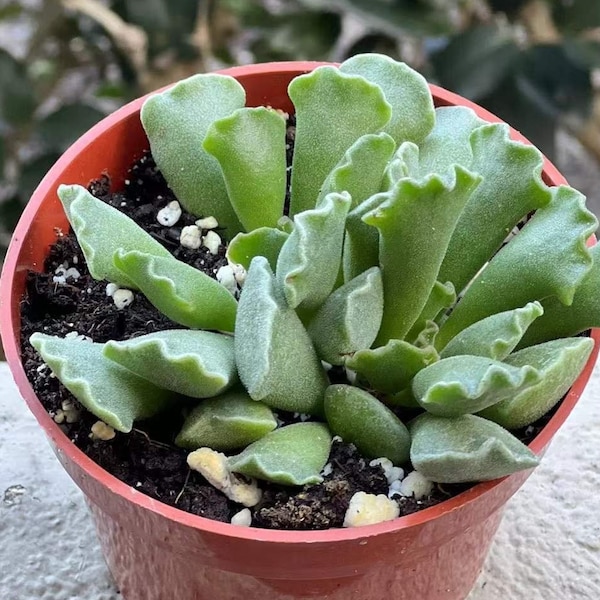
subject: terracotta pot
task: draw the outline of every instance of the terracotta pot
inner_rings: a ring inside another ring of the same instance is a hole
[[[0,324],[7,358],[21,393],[47,435],[59,460],[86,496],[109,567],[126,600],[221,600],[269,598],[275,600],[309,597],[336,600],[379,600],[383,598],[433,600],[462,600],[471,589],[479,573],[507,501],[527,478],[529,471],[479,485],[439,505],[391,522],[362,528],[308,532],[275,531],[237,527],[194,516],[161,503],[129,487],[99,467],[70,442],[46,412],[27,381],[19,355],[20,302],[28,269],[40,270],[57,228],[66,230],[68,226],[55,192],[59,183],[79,183],[85,185],[105,171],[111,175],[115,188],[121,187],[128,166],[149,146],[137,115],[144,99],[137,99],[102,121],[76,142],[54,166],[36,190],[15,231],[2,275]],[[311,70],[319,63],[275,63],[227,70],[246,88],[249,106],[268,104],[291,112],[292,106],[285,91],[292,77]],[[598,344],[588,364],[552,419],[530,446],[535,452],[542,453],[575,405],[588,380],[598,353]],[[456,95],[432,86],[436,105],[469,105],[485,120],[498,121],[492,114]],[[550,186],[566,183],[554,166],[546,162],[543,178]],[[515,130],[512,137],[525,141]]]

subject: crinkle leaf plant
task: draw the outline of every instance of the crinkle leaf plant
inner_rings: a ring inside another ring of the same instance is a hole
[[[293,79],[288,90],[295,107],[296,127],[289,206],[286,210],[286,122],[281,113],[268,107],[246,108],[244,88],[233,78],[217,74],[196,75],[146,100],[140,115],[156,162],[183,207],[198,217],[215,216],[228,241],[228,260],[248,270],[239,301],[213,278],[177,260],[130,219],[77,185],[61,186],[59,196],[94,277],[137,290],[181,328],[103,344],[35,334],[30,340],[57,376],[87,409],[120,432],[130,432],[135,420],[151,417],[186,397],[193,405],[175,443],[189,450],[205,447],[227,452],[232,471],[288,485],[320,482],[333,433],[354,444],[368,458],[386,457],[398,466],[409,462],[426,477],[440,483],[488,480],[535,466],[539,459],[509,431],[529,425],[550,410],[574,383],[592,351],[593,340],[577,335],[600,323],[600,250],[585,245],[598,226],[580,193],[568,187],[548,188],[541,178],[543,158],[536,148],[511,140],[507,125],[483,122],[469,107],[435,107],[426,80],[406,66],[381,55],[360,55],[337,67],[323,66]],[[308,414],[311,422],[278,427],[277,410]],[[413,408],[415,419],[403,424],[397,406]],[[339,375],[333,386],[327,373],[332,367]]]

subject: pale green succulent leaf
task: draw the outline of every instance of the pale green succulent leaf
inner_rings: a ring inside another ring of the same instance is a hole
[[[227,189],[218,161],[205,150],[202,144],[209,129],[214,122],[228,116],[245,105],[245,90],[233,77],[216,74],[200,74],[185,79],[164,91],[151,95],[143,104],[140,115],[142,123],[148,137],[153,158],[179,201],[188,211],[197,216],[214,216],[225,231],[227,238],[231,239],[241,228],[238,218],[228,199]]]
[[[290,234],[279,229],[268,227],[261,227],[247,233],[238,233],[229,244],[226,253],[227,258],[231,262],[242,265],[247,271],[254,256],[263,256],[267,259],[272,269],[276,270],[277,260],[280,252],[283,245],[288,238]]]
[[[474,415],[464,415],[459,417],[447,418],[426,414],[418,417],[408,425],[412,439],[411,452],[411,461],[416,470],[429,479],[439,483],[456,483],[484,481],[500,478],[522,470],[531,469],[539,464],[539,458],[515,437],[497,424]]]
[[[251,477],[285,485],[300,485],[321,483],[322,479],[320,473],[328,460],[331,444],[331,435],[324,424],[311,422],[293,424],[273,431],[252,444],[239,454],[229,458],[229,465],[232,471]]]
[[[212,332],[174,329],[149,334],[123,341],[108,341],[103,349],[104,356],[156,385],[183,395],[196,398],[209,398],[224,392],[238,381],[234,353],[234,343],[232,337]]]
[[[419,146],[411,142],[404,142],[399,147],[389,163],[385,171],[381,191],[389,191],[403,178],[411,177],[419,173],[419,155],[420,153]]]
[[[116,249],[132,250],[137,249],[150,255],[167,257],[171,254],[132,220],[120,211],[95,197],[83,187],[78,185],[61,185],[58,190],[58,194],[70,223],[81,247],[90,273],[95,280],[106,280],[129,288],[138,289],[133,280],[114,266],[112,258]]]
[[[173,394],[156,386],[103,356],[103,345],[87,341],[60,338],[35,332],[30,338],[30,342],[59,380],[88,411],[116,430],[126,433],[131,431],[134,421],[151,417],[167,408],[173,400]]]
[[[239,304],[235,332],[235,353],[240,379],[253,399],[262,401],[269,406],[287,411],[314,414],[322,414],[323,397],[327,384],[327,378],[309,336],[295,311],[289,307],[265,257],[255,257],[251,263]]]
[[[126,252],[119,250],[114,255],[113,260],[116,267],[134,282],[152,304],[166,316],[175,322],[193,329],[212,329],[230,332],[234,330],[237,302],[228,290],[215,280],[198,270],[176,259],[170,254],[166,257],[157,257],[143,252],[135,251]]]
[[[419,404],[430,413],[438,416],[452,417],[479,412],[485,408],[510,397],[538,383],[541,378],[540,371],[530,366],[515,367],[486,357],[461,355],[443,359],[418,372],[412,382],[412,391]]]
[[[345,152],[363,135],[377,132],[388,123],[391,116],[391,109],[380,87],[359,76],[345,74],[330,66],[322,66],[307,74],[294,78],[288,87],[288,94],[295,107],[296,128],[291,187],[291,216],[315,207],[319,192],[327,176],[342,158]]]
[[[234,113],[215,122],[210,126],[203,143],[203,148],[218,160],[222,170],[230,202],[246,232],[262,227],[275,227],[283,212],[286,189],[286,152],[285,143],[286,123],[283,117],[271,108],[259,107],[238,109]]]
[[[436,322],[428,319],[425,323],[423,328],[416,337],[412,343],[415,346],[419,348],[424,348],[432,346],[434,347],[436,336],[439,331],[439,327]]]
[[[456,293],[453,284],[450,282],[443,283],[436,281],[431,291],[426,303],[417,319],[406,337],[407,340],[414,342],[427,327],[428,323],[434,321],[439,316],[441,312],[453,306],[456,301]],[[431,333],[432,330],[431,325],[427,331]],[[439,329],[435,326],[435,335]]]
[[[550,411],[565,394],[580,374],[588,359],[594,346],[594,341],[590,338],[577,337],[554,340],[521,350],[507,357],[505,362],[518,368],[528,364],[541,372],[541,379],[539,383],[508,398],[482,411],[480,416],[495,422],[508,429],[515,429],[529,425]]]

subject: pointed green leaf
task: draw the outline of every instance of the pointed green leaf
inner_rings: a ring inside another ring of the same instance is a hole
[[[383,203],[362,218],[365,222],[378,228],[381,236],[379,254],[384,286],[384,314],[377,342],[380,346],[391,339],[403,339],[420,315],[436,282],[436,278],[451,236],[462,209],[479,182],[479,177],[457,166],[454,172],[453,181],[445,181],[437,176],[431,176],[419,182],[409,179],[401,180]]]
[[[419,159],[420,151],[418,146],[411,142],[404,142],[398,149],[386,169],[382,186],[382,191],[390,191],[402,178],[410,177],[419,173]]]
[[[598,222],[592,213],[585,208],[585,197],[570,187],[552,188],[553,201],[547,206],[538,210],[527,224],[490,262],[468,288],[463,297],[449,317],[442,325],[437,340],[438,347],[443,348],[448,341],[468,326],[490,315],[523,306],[528,302],[556,295],[561,303],[568,305],[572,303],[576,289],[591,268],[592,260],[586,241],[597,228]]]
[[[345,73],[362,76],[367,80],[378,85],[383,90],[386,99],[392,107],[392,115],[390,120],[383,130],[387,133],[398,143],[406,141],[421,143],[431,131],[435,122],[435,114],[432,96],[425,78],[407,65],[380,54],[369,54],[355,55],[341,64],[340,70]]]
[[[195,450],[202,447],[207,447],[217,451],[226,451],[245,447],[266,435],[277,427],[277,422],[271,410],[265,404],[253,400],[244,392],[231,391],[218,397],[205,400],[195,407],[188,416],[175,440],[176,445],[189,450]]]
[[[218,160],[222,170],[229,198],[239,220],[246,231],[251,231],[260,227],[275,227],[283,212],[286,189],[286,149],[285,145],[286,125],[284,118],[274,110],[263,107],[238,109],[231,115],[214,122],[209,129],[203,143],[203,148]]]
[[[238,233],[229,244],[227,250],[226,254],[229,261],[237,264],[241,264],[247,271],[254,256],[263,256],[267,259],[272,269],[275,270],[279,254],[283,245],[288,238],[289,234],[278,229],[267,227],[262,227],[247,233]]]
[[[370,387],[379,391],[392,394],[404,390],[419,371],[439,360],[438,354],[433,347],[418,348],[404,341],[392,339],[384,346],[375,349],[361,350],[357,352],[346,362],[346,366],[363,376],[369,383]]]
[[[151,417],[168,407],[172,397],[171,393],[157,387],[103,356],[103,345],[85,341],[66,339],[35,333],[30,338],[31,343],[61,382],[87,410],[116,430],[127,433],[131,431],[135,420]]]
[[[471,134],[470,141],[473,153],[473,161],[469,168],[483,177],[483,181],[471,197],[457,225],[440,271],[440,280],[453,282],[457,290],[461,291],[500,247],[503,241],[521,219],[533,211],[547,205],[551,199],[550,189],[542,182],[543,155],[535,148],[510,140],[509,127],[504,124],[494,124],[480,127]]]
[[[427,301],[420,315],[417,319],[406,337],[407,340],[412,341],[416,339],[423,331],[427,327],[427,323],[435,320],[442,311],[451,307],[456,301],[456,294],[454,286],[451,282],[443,283],[436,281]],[[437,334],[438,329],[436,325],[435,332]]]
[[[468,413],[474,413],[514,395],[540,382],[540,373],[531,366],[516,367],[484,357],[463,355],[442,359],[417,373],[412,383],[412,391],[419,404],[427,411],[437,416],[452,417]]]
[[[159,257],[137,251],[128,252],[120,250],[115,253],[113,258],[115,266],[142,291],[148,300],[166,316],[175,322],[193,329],[213,329],[232,332],[234,328],[237,306],[237,302],[227,289],[215,280],[198,270],[176,259],[170,254],[166,257]]]
[[[506,476],[518,471],[533,468],[539,464],[539,458],[516,438],[500,426],[474,415],[465,415],[453,418],[438,417],[425,413],[409,424],[412,441],[410,456],[413,467],[428,479],[440,483],[459,483],[491,480]]]
[[[296,119],[296,128],[291,187],[291,216],[306,210],[314,208],[321,188],[327,176],[341,159],[346,151],[363,135],[377,132],[390,120],[391,110],[380,87],[359,76],[343,74],[335,67],[325,66],[316,69],[310,73],[296,77],[289,85],[288,93],[295,107]]]
[[[289,411],[313,414],[322,414],[323,395],[327,385],[327,378],[308,335],[295,311],[288,306],[282,291],[276,281],[265,257],[256,257],[252,261],[241,296],[238,309],[235,333],[235,353],[240,379],[253,399],[262,401],[269,406]]]
[[[325,301],[334,287],[340,267],[346,217],[351,203],[351,197],[346,193],[330,193],[319,207],[296,215],[294,229],[280,251],[277,263],[277,279],[282,287],[289,306],[295,308],[301,305],[303,309],[316,309]]]
[[[237,382],[237,374],[235,362],[233,338],[213,332],[186,330],[168,330],[145,335],[124,341],[109,341],[104,348],[104,355],[108,358],[158,386],[193,398],[208,398],[220,394]]]
[[[115,266],[112,259],[114,253],[117,249],[130,250],[138,250],[154,256],[171,257],[170,253],[126,215],[91,195],[86,189],[78,185],[61,185],[58,190],[58,195],[84,254],[90,274],[97,280],[105,280],[137,290],[135,282]]]
[[[589,338],[567,338],[548,342],[519,351],[506,358],[507,363],[514,366],[530,365],[540,371],[542,378],[538,384],[482,411],[480,416],[495,422],[508,429],[516,429],[531,424],[549,411],[563,397],[582,371],[593,348],[595,342]]]
[[[365,457],[374,459],[381,457],[386,457],[397,465],[403,464],[409,460],[410,440],[409,431],[393,412],[373,396],[365,391],[349,385],[332,385],[327,390],[325,396],[325,412],[330,429],[334,434],[338,435],[347,443],[353,443]]]
[[[470,355],[486,357],[501,361],[508,356],[515,348],[532,322],[544,313],[541,305],[538,301],[529,303],[523,307],[493,315],[475,323],[459,333],[456,337],[452,339],[439,355],[443,358],[459,355]]]
[[[380,269],[374,267],[334,291],[321,307],[307,329],[320,358],[334,365],[343,365],[348,357],[360,350],[369,348],[375,339],[380,326],[383,312],[383,288]]]
[[[219,162],[203,148],[202,143],[212,123],[231,114],[245,105],[245,91],[233,77],[215,74],[200,74],[185,79],[164,91],[150,96],[143,104],[140,116],[150,143],[152,154],[162,174],[180,202],[188,211],[197,216],[214,216],[220,225],[226,228],[227,238],[231,239],[241,228],[239,221],[229,201]]]
[[[285,485],[300,485],[321,483],[322,479],[320,473],[328,460],[331,443],[331,436],[326,426],[320,423],[296,423],[273,431],[249,446],[241,453],[228,459],[232,471],[251,477]]]

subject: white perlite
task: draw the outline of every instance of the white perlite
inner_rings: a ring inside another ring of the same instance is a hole
[[[381,457],[373,460],[369,464],[372,468],[379,465],[383,469],[385,477],[390,485],[395,481],[400,480],[404,478],[404,470],[399,467],[395,467],[389,459],[385,457]]]
[[[214,229],[218,227],[218,222],[214,216],[210,216],[205,218],[197,220],[195,223],[201,229],[207,230]]]
[[[231,523],[232,525],[248,527],[251,526],[252,516],[251,512],[248,508],[244,508],[233,516],[231,519]]]
[[[345,515],[343,527],[357,527],[376,524],[382,522],[394,519],[399,516],[399,505],[394,501],[382,494],[378,495],[370,494],[363,492],[357,492],[352,497]]]
[[[102,421],[97,421],[92,425],[91,430],[89,437],[94,440],[109,441],[115,438],[116,434],[113,428]]]
[[[65,335],[65,339],[71,339],[79,341],[83,341],[92,342],[92,338],[83,334],[80,334],[76,331],[71,331]]]
[[[255,480],[243,481],[234,474],[229,468],[226,456],[209,448],[201,448],[187,455],[187,463],[190,468],[202,474],[209,483],[221,491],[231,500],[247,507],[256,506],[263,495]]]
[[[208,231],[206,235],[203,238],[202,242],[203,246],[207,248],[211,254],[215,255],[218,254],[218,251],[221,244],[221,239],[219,235],[213,231]]]
[[[201,232],[199,228],[195,225],[184,226],[180,235],[180,245],[189,249],[196,250],[201,247]]]
[[[60,285],[65,285],[69,279],[76,281],[81,277],[80,271],[74,267],[69,267],[63,263],[56,268],[55,273],[53,277],[53,283]]]
[[[417,471],[411,471],[403,480],[399,489],[400,494],[407,497],[414,496],[416,500],[420,500],[430,495],[434,487],[434,483],[426,478],[420,473]]]
[[[118,285],[114,283],[108,283],[106,287],[106,293],[107,297],[113,297],[116,291],[120,289]]]
[[[241,288],[244,284],[246,279],[247,272],[243,265],[235,263],[229,263],[229,265],[233,271],[234,276],[237,283]]]
[[[218,282],[224,287],[233,295],[235,296],[237,291],[237,284],[234,273],[233,269],[228,265],[224,265],[217,270],[216,277]]]
[[[157,213],[157,219],[158,223],[164,226],[170,227],[175,225],[179,220],[181,216],[182,212],[181,206],[178,201],[172,201],[163,208]]]
[[[132,304],[134,300],[134,295],[131,290],[123,289],[119,289],[115,291],[112,297],[114,303],[117,309],[121,310]]]

